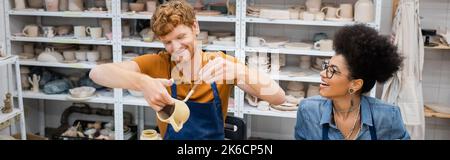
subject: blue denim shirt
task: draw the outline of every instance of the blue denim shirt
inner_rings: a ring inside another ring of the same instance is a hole
[[[410,137],[404,126],[399,108],[399,107],[387,104],[377,99],[371,97],[363,96],[361,98],[361,119],[362,127],[356,139],[359,140],[370,140],[371,138],[369,130],[369,126],[375,126],[377,139],[380,140],[408,140]],[[300,103],[298,112],[297,113],[297,120],[295,130],[295,138],[298,140],[322,140],[322,125],[329,125],[328,135],[330,140],[342,140],[345,138],[337,128],[332,117],[332,101],[319,96],[309,98],[305,99]]]

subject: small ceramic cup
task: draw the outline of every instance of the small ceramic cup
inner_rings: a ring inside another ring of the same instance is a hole
[[[68,61],[72,61],[76,59],[75,55],[75,51],[74,51],[68,50],[70,51],[64,51],[63,54],[65,60]]]
[[[87,59],[86,55],[86,51],[76,51],[75,54],[75,56],[78,61],[86,61]]]

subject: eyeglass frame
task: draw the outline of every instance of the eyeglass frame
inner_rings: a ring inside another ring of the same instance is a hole
[[[329,62],[328,61],[324,61],[322,65],[322,71],[325,70],[325,74],[326,78],[331,79],[332,79],[333,76],[337,73],[337,74],[341,74],[343,72],[337,71],[336,67],[337,69],[337,66],[333,65],[329,65]],[[329,68],[330,68],[334,69],[331,71],[331,76],[329,76],[330,72]]]

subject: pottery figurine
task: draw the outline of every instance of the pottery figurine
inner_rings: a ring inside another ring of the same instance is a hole
[[[31,84],[32,88],[32,92],[36,92],[35,93],[39,92],[39,82],[41,79],[41,77],[35,74],[33,74],[32,78],[30,77],[28,77],[28,82]]]

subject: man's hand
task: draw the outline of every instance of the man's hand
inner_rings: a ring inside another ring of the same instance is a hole
[[[163,109],[165,106],[174,104],[174,102],[172,98],[167,91],[166,88],[171,86],[173,82],[171,80],[163,79],[159,79],[148,77],[147,76],[143,78],[142,77],[140,87],[141,85],[141,92],[143,92],[144,97],[147,102],[149,105],[151,107],[157,112]]]
[[[215,59],[207,63],[200,71],[200,76],[201,80],[205,81],[205,82],[210,84],[214,82],[218,82],[219,83],[225,81],[235,80],[245,73],[245,65],[238,63],[225,59],[222,57],[216,57]]]

